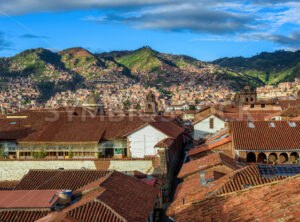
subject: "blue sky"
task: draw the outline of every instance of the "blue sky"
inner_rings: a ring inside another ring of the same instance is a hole
[[[132,50],[147,45],[161,52],[177,54],[185,54],[206,61],[222,57],[245,56],[251,56],[264,51],[273,51],[281,49],[290,50],[300,49],[300,2],[293,0],[250,0],[246,1],[240,0],[184,0],[84,0],[9,0],[0,0],[0,56],[12,56],[26,49],[41,47],[57,51],[67,48],[81,46],[93,52],[102,52],[116,50]]]

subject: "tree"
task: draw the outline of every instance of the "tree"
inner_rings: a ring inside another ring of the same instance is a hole
[[[74,152],[72,151],[71,150],[68,154],[68,158],[71,159],[74,157]]]
[[[4,158],[3,149],[2,151],[2,146],[0,144],[0,159]]]
[[[123,107],[126,111],[127,110],[130,108],[131,103],[128,99],[124,101],[123,103]]]
[[[189,110],[196,110],[196,109],[195,105],[189,105]]]
[[[135,108],[136,110],[140,110],[141,108],[140,104],[137,104]]]
[[[45,158],[47,155],[47,151],[46,153],[43,147],[39,152],[31,152],[32,157],[36,159],[41,158]]]
[[[39,158],[45,158],[47,156],[47,152],[45,152],[44,148],[42,148],[39,153]]]

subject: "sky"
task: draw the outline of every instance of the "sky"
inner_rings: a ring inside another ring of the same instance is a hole
[[[294,51],[300,49],[300,0],[295,0],[0,0],[0,57],[9,57],[27,49],[40,47],[56,51],[73,47],[82,47],[94,53],[106,52],[116,50],[134,50],[147,45],[160,52],[176,54],[184,54],[205,61],[209,61],[223,57],[233,57],[240,56],[249,57],[264,51],[270,52],[278,50],[287,50]]]

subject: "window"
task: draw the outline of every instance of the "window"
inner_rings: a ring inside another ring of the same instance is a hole
[[[250,108],[254,108],[254,104],[252,104],[251,103]]]
[[[250,101],[248,100],[250,99],[246,98],[246,102]]]
[[[210,118],[209,122],[210,124],[210,129],[213,129],[214,127],[214,118]]]
[[[251,98],[251,103],[253,100],[253,98]]]
[[[265,108],[265,104],[261,104],[261,108]]]

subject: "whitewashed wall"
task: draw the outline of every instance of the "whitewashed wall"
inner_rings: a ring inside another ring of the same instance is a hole
[[[167,138],[167,136],[161,132],[149,125],[146,126],[134,132],[127,137],[130,142],[130,148],[131,154],[133,158],[142,158],[146,155],[155,155],[157,151],[154,147],[160,140]]]
[[[194,139],[197,140],[201,138],[203,138],[209,135],[210,134],[212,134],[221,129],[225,127],[225,121],[224,121],[217,117],[213,115],[210,116],[202,120],[196,124],[194,126]],[[210,118],[213,118],[214,120],[214,128],[212,129],[210,129]]]

